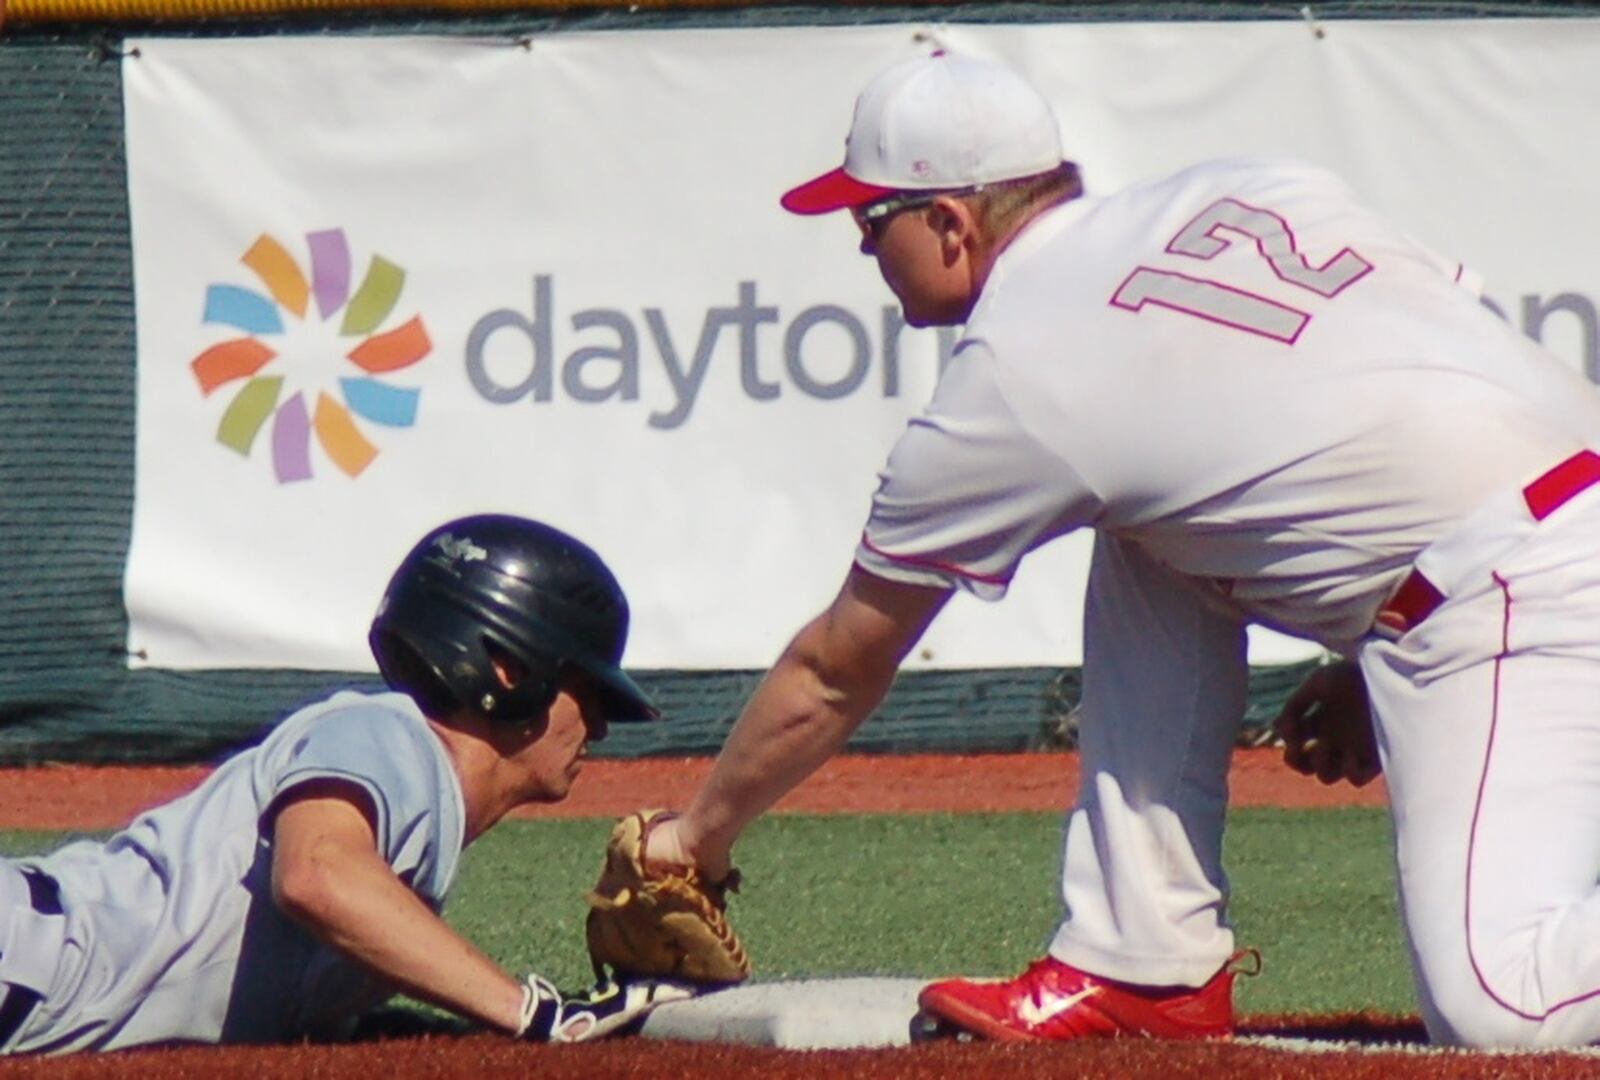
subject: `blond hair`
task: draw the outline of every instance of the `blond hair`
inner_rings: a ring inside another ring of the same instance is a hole
[[[1075,163],[1068,161],[1048,172],[987,185],[980,191],[961,198],[972,210],[985,237],[995,246],[1001,246],[1024,225],[1045,210],[1080,196],[1083,190],[1079,169]]]

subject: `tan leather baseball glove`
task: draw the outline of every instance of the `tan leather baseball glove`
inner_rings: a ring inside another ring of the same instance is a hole
[[[746,980],[751,970],[748,954],[726,917],[726,892],[737,890],[737,871],[718,883],[707,882],[693,866],[644,864],[643,851],[648,833],[657,825],[677,815],[669,811],[652,808],[623,817],[612,830],[599,883],[588,895],[587,942],[598,975],[608,966],[621,976],[644,976],[728,985]]]

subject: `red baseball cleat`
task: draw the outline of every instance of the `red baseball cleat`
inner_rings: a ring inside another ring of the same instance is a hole
[[[992,1039],[1012,1041],[1059,1041],[1086,1038],[1143,1036],[1173,1039],[1227,1037],[1234,1032],[1232,989],[1241,958],[1253,958],[1252,975],[1259,971],[1259,953],[1248,949],[1235,955],[1203,987],[1141,987],[1097,977],[1050,957],[1034,962],[1020,977],[1007,981],[951,979],[928,985],[918,997],[922,1012],[937,1022]]]

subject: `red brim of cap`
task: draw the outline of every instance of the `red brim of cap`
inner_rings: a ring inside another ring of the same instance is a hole
[[[812,215],[861,206],[894,193],[895,189],[868,184],[851,177],[840,167],[785,192],[780,201],[783,208],[795,214]]]

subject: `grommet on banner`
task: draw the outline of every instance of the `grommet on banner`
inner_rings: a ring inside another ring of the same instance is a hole
[[[126,58],[139,58],[141,54],[138,48],[122,49],[108,39],[98,38],[93,41],[91,47],[91,57],[101,63],[113,60],[120,60]]]
[[[1326,38],[1326,32],[1315,16],[1311,6],[1307,4],[1301,7],[1300,12],[1305,22],[1315,38],[1319,40]]]

